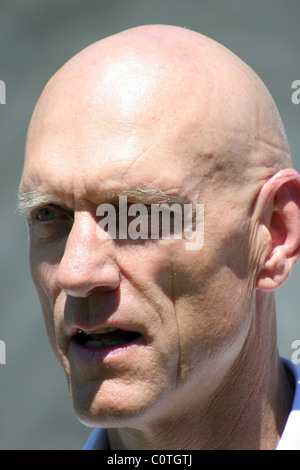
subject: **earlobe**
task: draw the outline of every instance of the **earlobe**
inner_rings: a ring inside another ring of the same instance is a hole
[[[266,291],[275,290],[285,282],[289,276],[300,255],[300,176],[294,169],[287,169],[281,171],[265,183],[258,197],[258,210],[260,210],[261,222],[264,227],[262,239],[258,240],[258,243],[265,244],[267,243],[269,247],[267,254],[261,261],[261,266],[257,278],[256,287],[260,290]]]

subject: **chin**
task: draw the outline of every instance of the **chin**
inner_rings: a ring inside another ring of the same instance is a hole
[[[123,385],[124,388],[105,390],[105,384],[89,384],[84,387],[84,389],[73,391],[72,396],[74,411],[79,421],[87,427],[113,428],[130,427],[138,429],[143,427],[153,414],[153,410],[157,408],[157,404],[159,397],[149,396],[145,390],[137,390],[132,387]]]
[[[130,407],[125,408],[125,405],[121,408],[116,406],[104,406],[99,403],[93,403],[90,408],[83,407],[75,403],[74,404],[74,408],[77,419],[85,426],[93,428],[103,428],[107,429],[114,428],[134,428],[136,429],[143,428],[147,420],[147,416],[149,415],[148,409],[142,406],[139,409],[136,405],[134,408]]]

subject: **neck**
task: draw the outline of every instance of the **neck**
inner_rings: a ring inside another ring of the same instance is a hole
[[[271,295],[268,300],[264,300],[263,304],[259,310],[268,310],[269,325],[261,311],[256,316],[255,325],[247,338],[243,348],[234,364],[229,370],[221,384],[209,397],[204,403],[195,403],[183,408],[173,407],[172,412],[140,429],[126,428],[108,430],[112,449],[238,449],[259,449],[272,450],[276,448],[285,425],[292,403],[293,391],[278,355],[276,345],[276,326],[274,302]],[[270,316],[270,308],[271,304],[274,310]]]

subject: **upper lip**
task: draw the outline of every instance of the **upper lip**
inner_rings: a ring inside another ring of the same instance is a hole
[[[102,299],[98,302],[96,298],[91,302],[70,302],[66,303],[64,311],[61,318],[62,336],[67,342],[79,333],[80,330],[86,333],[92,333],[101,329],[112,328],[130,332],[135,332],[143,335],[147,333],[143,319],[140,315],[141,310],[135,307],[130,304],[122,308],[117,308],[109,303],[105,305]]]

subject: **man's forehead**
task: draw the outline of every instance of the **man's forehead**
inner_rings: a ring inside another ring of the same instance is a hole
[[[152,178],[174,174],[176,179],[183,169],[193,169],[192,159],[197,160],[197,170],[206,164],[210,167],[202,171],[211,174],[229,167],[230,179],[233,171],[239,171],[250,163],[249,154],[255,155],[258,143],[264,138],[268,141],[268,146],[279,147],[285,138],[278,126],[277,112],[263,85],[251,70],[235,56],[220,45],[196,33],[172,27],[148,27],[122,33],[91,46],[71,60],[50,80],[35,110],[28,135],[25,171],[39,168],[39,172],[61,169],[72,172],[76,169],[83,175],[106,164],[118,166],[127,166],[126,172],[136,168],[154,171]],[[258,162],[271,166],[266,153]],[[254,158],[250,166],[257,165]]]
[[[149,115],[156,109],[155,120],[159,113],[168,116],[168,112],[176,115],[177,119],[196,108],[208,106],[208,97],[214,100],[214,107],[220,107],[220,98],[224,97],[223,76],[228,92],[234,92],[234,85],[228,77],[229,73],[232,79],[243,67],[242,62],[226,49],[212,40],[194,32],[174,27],[151,26],[132,29],[107,38],[90,46],[68,61],[49,81],[39,101],[35,114],[42,110],[43,119],[55,117],[60,108],[60,103],[76,114],[84,111],[87,115],[96,108],[99,119],[133,119],[149,110]]]

